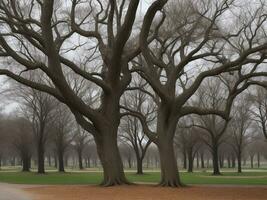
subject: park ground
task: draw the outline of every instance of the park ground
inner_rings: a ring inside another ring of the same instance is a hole
[[[116,200],[180,200],[242,200],[267,200],[267,169],[255,170],[245,170],[241,174],[231,171],[225,170],[222,176],[212,176],[210,171],[199,171],[192,173],[181,172],[181,180],[188,186],[183,188],[163,188],[156,185],[160,178],[160,173],[157,171],[146,171],[144,175],[137,175],[132,171],[127,171],[126,174],[128,179],[133,182],[138,183],[137,185],[103,188],[96,185],[100,183],[102,177],[102,173],[96,170],[86,170],[82,172],[78,171],[71,171],[64,173],[57,173],[52,170],[44,175],[39,175],[35,172],[25,173],[9,170],[4,170],[0,171],[0,196],[0,200],[49,200],[53,199],[62,200]],[[4,196],[4,193],[12,194],[12,197]],[[19,198],[14,198],[15,194]]]

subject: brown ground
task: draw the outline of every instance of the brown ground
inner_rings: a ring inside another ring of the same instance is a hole
[[[54,200],[52,199],[61,200],[267,200],[267,187],[219,187],[197,186],[177,189],[156,187],[156,186],[141,185],[137,186],[127,186],[113,187],[103,188],[96,186],[46,186],[27,188],[23,189],[25,190],[33,195],[34,199],[39,200]]]

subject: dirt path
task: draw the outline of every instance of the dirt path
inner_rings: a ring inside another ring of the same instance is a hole
[[[138,186],[129,186],[113,187],[103,188],[95,186],[45,186],[39,187],[25,188],[24,190],[35,196],[34,200],[50,200],[54,199],[61,200],[120,200],[190,200],[267,200],[267,187],[225,187],[195,186],[184,188],[175,189],[169,188],[163,188],[154,186],[142,185]]]
[[[0,183],[0,200],[32,200],[32,199],[22,188],[17,185],[13,185],[9,184]]]

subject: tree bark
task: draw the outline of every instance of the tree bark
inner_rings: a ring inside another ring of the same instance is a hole
[[[234,168],[235,168],[236,164],[236,159],[234,155],[232,155],[232,162],[231,167]]]
[[[38,146],[37,149],[38,153],[37,151],[38,156],[37,160],[38,164],[38,173],[40,174],[44,174],[45,172],[45,168],[44,163],[45,159],[44,154],[44,145],[42,141],[40,141]]]
[[[82,170],[84,169],[83,164],[82,151],[81,149],[78,149],[77,154],[78,152],[78,157],[79,169]]]
[[[161,180],[160,185],[163,186],[175,187],[182,186],[182,184],[180,180],[177,164],[177,162],[175,158],[173,146],[173,142],[172,140],[166,141],[159,141],[159,146],[158,144],[160,158],[161,162]]]
[[[260,168],[260,153],[258,151],[257,156],[257,167]]]
[[[64,150],[60,149],[59,151],[58,149],[58,171],[61,172],[65,172],[64,165]]]
[[[254,168],[254,155],[250,155],[250,158],[251,168]]]
[[[31,158],[29,155],[23,155],[22,158],[22,171],[25,172],[29,172],[30,170],[31,164],[30,166]]]
[[[196,155],[197,157],[196,158],[197,168],[199,168],[199,153],[197,151]]]
[[[142,164],[143,166],[142,160],[143,159],[139,158],[137,160],[137,174],[141,175],[142,173],[143,175],[143,168]]]
[[[48,164],[50,168],[51,166],[51,155],[49,153],[48,158]]]
[[[193,165],[194,159],[192,150],[191,148],[188,152],[188,172],[191,173],[193,172]]]
[[[128,157],[127,162],[128,160],[128,166],[131,170],[132,166],[132,162],[131,157]]]
[[[58,160],[57,155],[54,155],[54,167],[57,168],[58,168]]]
[[[220,168],[223,168],[224,166],[224,155],[220,155],[219,160]]]
[[[227,164],[228,168],[231,168],[231,160],[229,155],[227,158]]]
[[[187,169],[187,154],[185,148],[183,151],[183,168],[186,169]]]
[[[221,175],[219,165],[219,161],[218,150],[218,146],[217,144],[213,144],[212,155],[213,159],[212,157],[213,165],[213,175]]]
[[[201,168],[204,169],[205,168],[204,157],[204,152],[201,152],[200,156],[201,162]]]
[[[176,157],[175,158],[174,145],[174,137],[176,129],[178,117],[177,119],[177,113],[172,112],[174,110],[171,105],[167,102],[161,102],[161,104],[158,110],[157,127],[157,140],[156,144],[158,148],[161,164],[161,180],[160,185],[162,186],[175,187],[182,186],[182,184],[179,175]]]
[[[104,174],[104,178],[101,184],[103,186],[112,186],[116,185],[129,184],[129,183],[126,178],[123,170],[123,166],[117,143],[117,128],[110,129],[109,127],[105,127],[103,131],[104,133],[97,135],[95,138],[97,149],[98,154],[102,165],[103,167]]]
[[[238,168],[238,173],[241,173],[242,172],[242,168],[241,164],[242,166],[242,161],[241,152],[238,152],[237,154]]]

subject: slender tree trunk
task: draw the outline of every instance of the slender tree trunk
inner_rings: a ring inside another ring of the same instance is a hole
[[[132,162],[131,157],[128,157],[127,162],[128,160],[128,166],[131,170],[132,166]]]
[[[48,164],[50,168],[51,166],[51,155],[49,153],[48,158]]]
[[[241,167],[242,163],[242,160],[241,153],[240,150],[237,154],[238,168],[238,173],[241,173],[242,171],[242,165]]]
[[[196,155],[197,157],[196,158],[197,168],[199,168],[199,153],[197,151]]]
[[[54,167],[57,168],[58,168],[58,159],[56,153],[54,156]]]
[[[220,172],[219,164],[218,151],[218,146],[217,144],[213,144],[212,156],[213,158],[212,157],[213,165],[213,175],[218,175],[222,174]]]
[[[231,168],[231,160],[229,155],[227,158],[227,164],[228,168]]]
[[[183,151],[183,168],[186,169],[187,169],[187,154],[185,148]]]
[[[1,171],[2,163],[2,156],[0,154],[0,169]]]
[[[137,158],[136,161],[137,159],[137,174],[140,174],[138,175],[143,174],[142,160],[141,158]]]
[[[67,167],[68,167],[68,166],[69,162],[68,164],[69,157],[70,156],[66,155],[64,157],[64,166]]]
[[[22,171],[25,172],[29,172],[30,171],[30,167],[31,157],[28,155],[23,155],[22,158]]]
[[[79,149],[77,150],[78,156],[79,169],[82,170],[84,169],[83,164],[82,151],[82,149]]]
[[[224,166],[224,155],[220,155],[219,160],[220,168],[223,168]]]
[[[44,151],[44,146],[43,142],[39,142],[39,144],[37,148],[38,153],[37,151],[38,156],[37,160],[38,164],[38,173],[41,174],[45,173],[45,168],[44,163],[45,165],[44,160],[45,162]]]
[[[234,168],[236,167],[236,159],[234,155],[232,155],[232,162],[231,167]]]
[[[260,153],[258,151],[257,156],[257,167],[260,168]]]
[[[204,169],[205,168],[204,157],[204,152],[201,152],[200,156],[201,162],[201,168]]]
[[[251,168],[254,168],[254,155],[250,155],[250,158]]]
[[[58,152],[58,171],[61,172],[65,172],[64,165],[64,150],[63,149],[59,149]]]
[[[188,172],[191,173],[193,172],[193,163],[194,161],[192,149],[191,148],[188,152]]]

